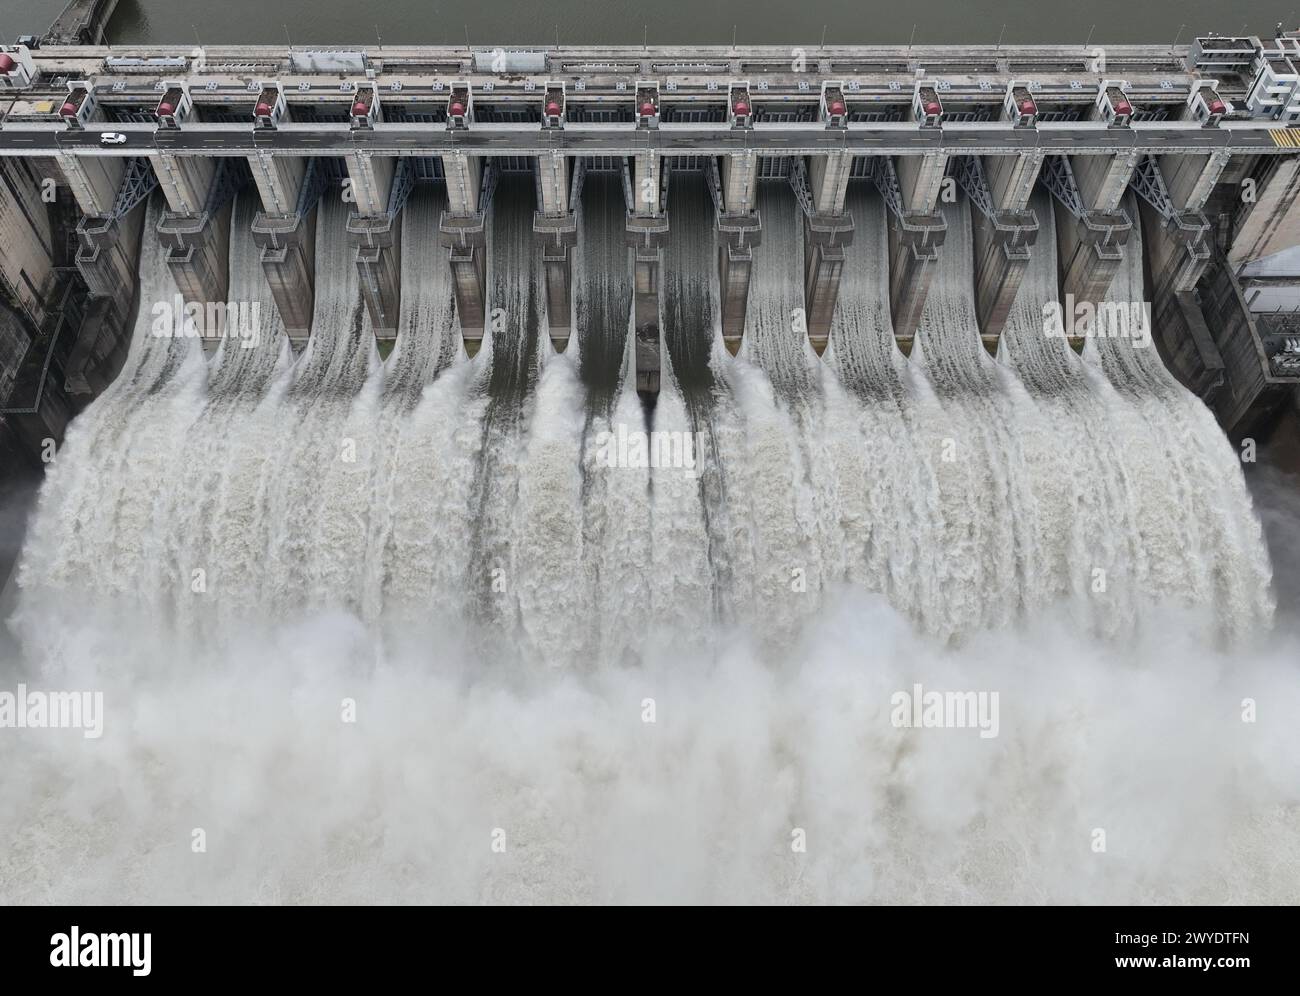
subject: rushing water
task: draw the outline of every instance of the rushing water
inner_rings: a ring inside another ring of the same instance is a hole
[[[1175,383],[1153,349],[1120,337],[1091,339],[1081,355],[1043,332],[1043,306],[1056,295],[1051,210],[995,358],[984,349],[974,315],[970,207],[946,205],[949,234],[910,358],[897,351],[888,315],[885,211],[874,191],[850,188],[855,231],[825,356],[815,355],[802,328],[802,222],[788,188],[765,185],[744,344],[734,359],[722,348],[709,199],[695,176],[674,176],[661,274],[665,377],[652,411],[637,397],[632,369],[632,275],[618,182],[593,174],[584,187],[574,278],[574,333],[564,354],[551,348],[529,180],[503,177],[490,221],[489,330],[481,351],[465,356],[437,235],[440,194],[420,188],[403,214],[400,336],[383,363],[361,301],[340,198],[327,197],[318,216],[315,317],[309,345],[296,357],[280,325],[248,231],[254,206],[241,197],[232,222],[231,297],[261,305],[255,341],[226,340],[210,360],[192,337],[155,337],[144,309],[123,375],[74,425],[43,489],[21,566],[16,677],[106,690],[106,736],[1,743],[0,898],[302,900],[1235,900],[1291,896],[1300,878],[1295,859],[1297,738],[1286,720],[1300,702],[1290,635],[1274,632],[1269,560],[1235,455],[1204,406]],[[917,680],[935,688],[1002,690],[1001,735],[895,729],[889,697]],[[691,461],[606,460],[619,432],[692,439]],[[144,240],[141,300],[168,300],[176,290],[153,239]],[[1140,244],[1111,291],[1116,300],[1142,299]],[[1088,846],[1096,826],[1112,835],[1106,864]],[[1243,697],[1263,702],[1258,726],[1240,722]],[[200,859],[188,847],[195,826],[212,842]],[[809,833],[809,851],[791,852],[792,829]],[[504,856],[489,847],[496,828],[511,842]]]

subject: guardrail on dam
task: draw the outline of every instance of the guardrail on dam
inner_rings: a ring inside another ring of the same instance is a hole
[[[418,183],[446,185],[440,235],[453,276],[458,320],[469,350],[477,349],[487,320],[486,221],[499,175],[530,171],[535,178],[534,239],[544,265],[549,333],[561,349],[569,336],[577,207],[585,176],[594,171],[621,174],[626,203],[626,240],[635,270],[638,386],[652,394],[659,380],[659,254],[670,229],[666,196],[674,174],[703,173],[716,219],[722,336],[734,353],[744,330],[753,248],[764,235],[757,190],[763,181],[787,183],[804,219],[805,324],[815,349],[824,349],[854,228],[844,203],[850,183],[871,184],[888,208],[890,306],[899,347],[908,351],[947,232],[940,204],[964,197],[975,215],[976,305],[985,345],[994,349],[1040,229],[1029,199],[1040,184],[1052,195],[1063,300],[1102,302],[1136,225],[1143,226],[1155,338],[1170,368],[1210,404],[1230,434],[1246,434],[1269,422],[1300,384],[1300,67],[1300,33],[1275,37],[1204,37],[1187,46],[650,47],[501,49],[408,46],[320,50],[264,46],[189,48],[24,44],[0,49],[0,213],[5,331],[0,399],[9,448],[31,455],[113,376],[123,357],[141,238],[162,239],[169,266],[187,302],[226,301],[232,196],[255,187],[262,209],[252,225],[276,306],[297,343],[309,335],[314,295],[313,251],[316,207],[325,190],[342,184],[354,206],[348,229],[370,322],[381,340],[394,338],[400,297],[399,234],[404,204]],[[156,231],[142,232],[145,200],[159,187],[167,205]]]

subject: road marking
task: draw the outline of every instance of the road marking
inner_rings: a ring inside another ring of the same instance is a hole
[[[1288,129],[1270,129],[1269,133],[1277,147],[1300,148],[1300,141],[1297,140],[1297,136]]]

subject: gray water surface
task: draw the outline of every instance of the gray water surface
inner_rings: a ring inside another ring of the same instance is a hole
[[[348,44],[465,44],[467,32],[471,45],[539,45],[562,44],[714,44],[819,44],[825,26],[827,43],[932,44],[1004,43],[1084,43],[1090,34],[1095,43],[1173,43],[1181,28],[1181,42],[1200,32],[1271,34],[1277,21],[1293,26],[1300,4],[1249,0],[1229,5],[1209,0],[1099,0],[1086,4],[945,0],[927,7],[835,0],[806,0],[797,4],[775,0],[714,0],[706,4],[672,0],[651,5],[620,0],[550,0],[546,3],[486,4],[473,0],[428,3],[423,0],[391,0],[381,5],[293,0],[211,0],[207,3],[121,0],[110,26],[109,43],[239,43]],[[9,41],[21,33],[42,33],[62,8],[62,0],[0,0],[0,36]]]

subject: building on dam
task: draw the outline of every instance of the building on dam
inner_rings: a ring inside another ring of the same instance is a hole
[[[502,174],[531,173],[536,191],[531,235],[544,271],[548,333],[562,350],[571,332],[573,266],[581,231],[574,214],[588,173],[620,176],[626,207],[625,244],[634,275],[637,388],[652,395],[659,382],[659,276],[672,178],[686,172],[703,175],[715,221],[721,336],[733,353],[743,339],[754,249],[763,237],[760,184],[786,185],[803,223],[804,324],[814,349],[824,349],[854,228],[845,200],[850,184],[868,184],[889,210],[889,303],[899,349],[908,353],[947,234],[941,204],[965,198],[974,217],[975,302],[984,345],[994,350],[1041,228],[1030,195],[1049,191],[1062,301],[1102,302],[1131,243],[1144,246],[1152,335],[1168,367],[1209,405],[1231,437],[1264,434],[1295,402],[1300,368],[1300,35],[1195,38],[1188,46],[643,47],[506,49],[398,46],[320,50],[265,45],[203,48],[98,46],[94,12],[113,5],[88,3],[62,17],[63,29],[0,50],[0,443],[8,462],[38,465],[43,451],[121,367],[138,301],[137,267],[143,240],[158,240],[185,301],[201,306],[227,301],[233,195],[253,191],[261,204],[252,229],[274,300],[292,341],[301,346],[312,330],[316,210],[326,191],[342,190],[352,207],[347,232],[371,326],[382,341],[398,334],[402,209],[418,184],[445,188],[438,265],[449,266],[460,330],[473,354],[489,321],[486,220]],[[145,203],[158,190],[166,206],[147,231]]]

